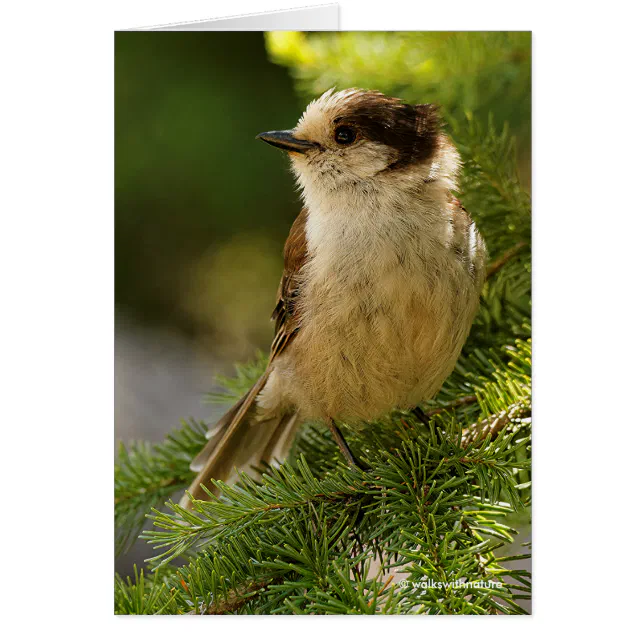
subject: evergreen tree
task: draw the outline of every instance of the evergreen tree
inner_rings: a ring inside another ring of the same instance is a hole
[[[344,433],[353,452],[370,467],[365,473],[349,469],[325,426],[314,424],[303,425],[286,463],[243,475],[233,487],[218,482],[220,496],[197,502],[189,512],[167,499],[191,483],[190,461],[205,444],[205,424],[190,420],[157,445],[140,442],[119,449],[115,478],[116,550],[125,551],[140,534],[147,514],[155,526],[141,535],[160,549],[145,571],[135,569],[132,577],[115,579],[115,611],[124,614],[408,614],[525,614],[530,596],[530,574],[520,562],[530,557],[529,543],[515,543],[516,535],[530,520],[531,349],[530,332],[530,198],[519,179],[516,142],[521,141],[523,176],[529,159],[530,34],[268,33],[266,46],[276,62],[290,66],[305,100],[332,86],[373,88],[413,101],[438,103],[464,161],[459,197],[486,238],[491,260],[480,309],[458,364],[435,399],[426,401],[421,415],[395,410],[379,421],[350,427]],[[230,401],[247,390],[264,368],[263,358],[238,368],[237,377],[223,381]],[[221,404],[221,395],[209,399]]]

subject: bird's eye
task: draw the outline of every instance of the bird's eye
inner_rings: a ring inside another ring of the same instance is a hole
[[[335,131],[334,139],[337,143],[343,145],[348,145],[352,143],[356,140],[356,134],[354,130],[350,127],[346,126],[339,126]]]

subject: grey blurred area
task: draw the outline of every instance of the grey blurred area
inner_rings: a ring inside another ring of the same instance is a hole
[[[215,357],[204,353],[186,337],[170,329],[147,329],[136,324],[124,316],[118,316],[116,322],[115,365],[115,395],[118,402],[115,411],[115,440],[127,441],[134,439],[155,440],[186,417],[204,418],[213,411],[202,404],[203,393],[211,388],[213,370],[225,368]]]

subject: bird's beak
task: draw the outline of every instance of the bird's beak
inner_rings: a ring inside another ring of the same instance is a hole
[[[294,138],[292,130],[285,130],[283,131],[272,131],[260,133],[256,137],[274,146],[285,150],[289,152],[295,152],[304,153],[313,148],[318,147],[316,143],[310,141]]]

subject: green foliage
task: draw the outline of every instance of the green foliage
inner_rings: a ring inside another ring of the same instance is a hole
[[[457,119],[451,119],[452,133],[463,161],[460,184],[460,196],[465,207],[476,217],[478,225],[484,230],[493,233],[486,241],[491,256],[495,257],[519,241],[529,241],[531,234],[531,204],[529,195],[522,189],[517,172],[515,141],[511,135],[507,123],[499,133],[491,114],[487,119],[487,127],[483,127],[470,115],[466,115],[465,123],[461,124]]]
[[[129,576],[124,580],[116,574],[115,583],[115,614],[123,615],[128,614],[148,615],[153,614],[178,614],[189,610],[183,597],[176,593],[175,587],[171,585],[168,575],[171,567],[167,567],[164,571],[157,570],[151,575],[146,576],[143,570],[139,572],[135,564],[134,569],[133,581]]]
[[[127,447],[121,443],[118,448],[115,470],[115,547],[117,555],[126,550],[138,536],[145,521],[145,516],[150,510],[165,501],[176,492],[185,490],[194,475],[189,468],[190,463],[205,443],[206,424],[199,422],[183,422],[181,427],[171,432],[162,443],[153,446],[145,441],[135,441]]]
[[[531,237],[531,199],[522,187],[518,176],[514,137],[510,136],[507,124],[499,133],[491,116],[487,119],[487,129],[483,127],[469,115],[462,124],[452,119],[453,134],[463,162],[459,196],[464,206],[472,215],[484,236],[490,257],[496,260],[521,245],[520,252],[503,266],[486,284],[482,293],[480,310],[473,326],[465,353],[471,347],[499,347],[519,337],[527,338],[526,323],[531,314],[531,258],[529,252]]]
[[[192,551],[189,564],[178,570],[176,581],[167,575],[148,588],[140,581],[136,591],[119,580],[119,606],[128,605],[122,595],[144,597],[135,605],[143,612],[164,611],[171,596],[197,612],[226,612],[243,597],[243,613],[370,613],[387,605],[390,612],[467,613],[516,611],[514,594],[528,592],[528,575],[508,570],[494,554],[499,544],[510,541],[515,531],[500,521],[511,512],[511,504],[497,501],[501,490],[514,491],[516,472],[528,466],[511,458],[525,443],[527,426],[520,422],[492,440],[462,448],[458,431],[439,433],[435,427],[401,424],[408,437],[393,454],[383,450],[373,456],[369,473],[356,472],[339,463],[321,478],[313,474],[302,456],[295,467],[271,468],[258,483],[244,475],[238,486],[218,485],[222,498],[196,502],[192,512],[170,503],[171,513],[154,512],[157,529],[146,536],[164,551],[156,561],[160,564]],[[412,585],[383,593],[394,568],[412,584],[430,579],[447,583],[462,579],[500,582],[502,586],[492,592],[469,588],[421,594]],[[522,502],[517,492],[510,499],[518,507]],[[517,589],[507,581],[521,575]]]
[[[419,101],[435,91],[443,104],[470,111],[446,119],[464,160],[460,199],[472,214],[487,241],[494,269],[484,289],[479,313],[461,358],[435,399],[424,402],[421,413],[395,411],[377,422],[354,425],[344,432],[353,451],[370,467],[365,473],[347,467],[326,427],[314,423],[303,426],[285,463],[257,473],[245,473],[234,487],[218,482],[218,493],[187,511],[168,500],[163,512],[158,503],[190,482],[189,461],[204,443],[203,425],[185,426],[156,448],[139,444],[118,454],[116,517],[126,546],[139,531],[147,509],[154,526],[142,534],[158,551],[147,574],[135,571],[133,579],[117,577],[115,607],[117,613],[168,614],[522,614],[530,595],[530,573],[517,563],[530,557],[529,544],[515,544],[515,537],[529,519],[531,496],[530,198],[518,180],[515,138],[517,123],[498,128],[495,123],[508,121],[500,110],[493,120],[486,111],[503,92],[518,111],[529,105],[529,37],[524,34],[270,34],[267,41],[274,59],[290,66],[306,99],[330,86],[372,86]],[[212,394],[210,402],[227,405],[250,386],[262,370],[266,358],[259,355],[256,361],[239,368],[236,377],[220,382],[229,394]]]
[[[218,483],[220,497],[197,502],[190,512],[169,501],[169,512],[154,511],[155,529],[144,534],[161,552],[153,562],[159,575],[149,582],[141,576],[135,584],[117,579],[117,611],[145,613],[169,612],[308,613],[456,613],[523,612],[516,600],[529,595],[529,573],[506,568],[507,558],[497,556],[498,547],[511,542],[516,530],[502,520],[529,501],[522,475],[530,472],[526,453],[529,439],[530,342],[520,342],[502,358],[480,356],[464,360],[447,385],[453,387],[466,380],[477,398],[464,409],[436,414],[427,426],[406,414],[396,414],[349,436],[371,468],[365,473],[349,469],[339,458],[330,437],[306,427],[292,453],[293,463],[271,468],[256,482],[246,475],[233,487]],[[511,419],[498,434],[463,444],[464,425],[457,418],[477,414],[480,421],[510,413]],[[429,581],[455,584],[464,579],[482,583],[499,582],[499,588],[423,588]],[[190,562],[170,575],[168,563],[180,555]],[[388,579],[393,573],[408,584],[403,586]],[[310,454],[316,460],[314,469],[306,462]],[[306,448],[314,442],[319,451]]]

